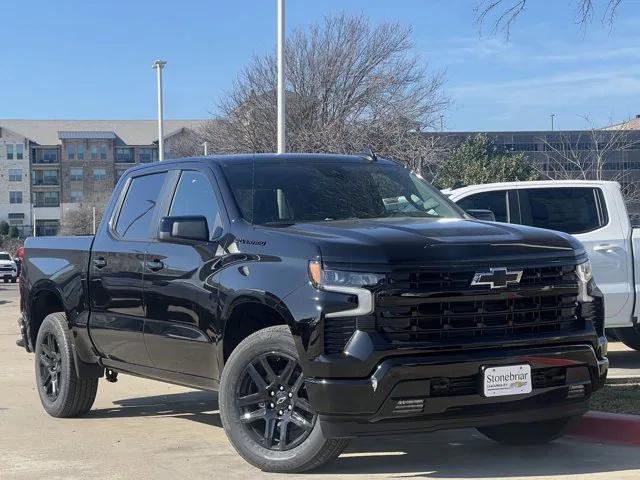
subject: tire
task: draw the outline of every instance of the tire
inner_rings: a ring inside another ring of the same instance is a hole
[[[640,333],[633,327],[629,327],[625,328],[619,328],[613,329],[615,334],[622,343],[628,347],[635,350],[640,351]]]
[[[11,283],[15,283],[17,282],[17,278],[12,278],[11,281]]]
[[[98,378],[78,378],[73,356],[71,337],[65,313],[57,312],[49,315],[43,320],[38,333],[35,348],[35,359],[36,381],[38,391],[44,410],[53,417],[64,418],[81,416],[90,410],[96,397],[98,382]]]
[[[254,333],[241,342],[231,354],[223,371],[219,396],[219,406],[222,422],[229,441],[240,455],[249,463],[266,472],[287,473],[303,472],[317,468],[337,458],[348,444],[347,439],[327,439],[323,436],[319,422],[308,401],[304,387],[304,377],[298,362],[298,355],[289,329],[285,326],[274,326]],[[249,400],[252,394],[253,403],[243,405],[240,399]],[[284,441],[280,440],[284,424]],[[266,361],[270,372],[263,366]],[[268,430],[272,435],[265,435]]]
[[[8,283],[9,282],[8,278],[4,278],[4,283]]]
[[[536,445],[545,444],[557,439],[564,435],[568,428],[575,419],[574,417],[567,417],[565,418],[555,419],[532,423],[522,423],[501,425],[484,427],[478,427],[477,430],[490,439],[502,444],[523,446],[521,445]]]

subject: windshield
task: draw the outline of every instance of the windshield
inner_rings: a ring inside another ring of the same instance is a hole
[[[5,253],[0,253],[0,260],[12,260],[9,254]]]
[[[325,162],[281,163],[257,161],[223,164],[222,168],[244,219],[255,224],[267,224],[326,221],[346,219],[363,219],[401,217],[462,218],[461,211],[418,176],[397,165],[374,163],[331,163]]]

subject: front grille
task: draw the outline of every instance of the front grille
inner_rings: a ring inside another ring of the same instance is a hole
[[[12,267],[8,266],[0,266],[0,271],[12,271],[13,269]]]
[[[575,294],[551,295],[543,295],[537,294],[530,296],[489,295],[483,296],[449,298],[444,301],[439,298],[421,299],[408,304],[396,305],[397,297],[378,297],[380,305],[376,310],[376,328],[392,341],[403,342],[434,342],[446,340],[471,339],[480,337],[489,338],[499,338],[530,334],[549,333],[580,328],[583,323],[577,314],[578,304]]]
[[[482,286],[471,287],[471,282],[477,270],[466,270],[464,271],[443,271],[400,272],[387,275],[390,288],[402,290],[418,290],[426,292],[478,289],[486,288]],[[524,269],[519,286],[544,285],[554,285],[575,282],[575,266],[558,266],[531,268]],[[477,271],[488,270],[485,268],[478,268]]]
[[[387,275],[386,282],[375,294],[375,311],[372,316],[355,318],[350,317],[325,319],[325,352],[330,353],[342,352],[356,329],[378,331],[390,342],[404,345],[439,342],[490,341],[540,334],[547,334],[579,330],[585,327],[585,315],[580,310],[577,299],[578,291],[577,278],[573,264],[547,267],[509,268],[523,271],[519,284],[500,289],[491,289],[486,285],[470,285],[476,272],[488,270],[484,267],[463,270],[398,272]]]

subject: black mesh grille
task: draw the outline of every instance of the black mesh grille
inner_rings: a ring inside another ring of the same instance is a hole
[[[401,342],[428,342],[479,337],[497,338],[531,334],[555,332],[583,328],[583,322],[578,315],[578,304],[575,294],[553,295],[536,295],[527,296],[497,296],[492,295],[450,298],[443,300],[436,298],[416,300],[409,304],[402,302],[396,297],[378,297],[379,305],[376,310],[377,317],[376,324],[378,331],[387,335],[390,340]]]
[[[470,286],[476,272],[488,271],[486,267],[471,268],[459,271],[426,271],[399,272],[388,274],[385,286],[376,293],[374,316],[358,319],[351,317],[325,319],[325,352],[330,353],[342,352],[356,329],[377,330],[393,343],[405,344],[409,343],[459,341],[479,339],[488,341],[535,334],[580,330],[584,328],[585,315],[597,316],[597,312],[580,312],[577,300],[578,288],[574,265],[521,268],[511,267],[511,271],[523,270],[519,284],[500,289],[491,289],[486,285]]]

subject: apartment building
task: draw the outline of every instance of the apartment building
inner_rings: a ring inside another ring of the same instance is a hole
[[[158,161],[157,123],[153,120],[0,120],[0,132],[7,132],[0,140],[0,180],[2,186],[6,185],[8,209],[0,202],[0,222],[5,215],[17,224],[22,213],[22,233],[27,235],[35,220],[36,235],[54,235],[58,233],[66,214],[82,205],[101,209],[108,200],[119,177],[129,168],[137,164]],[[175,154],[173,148],[182,136],[188,135],[200,127],[201,120],[165,120],[165,158],[172,158]],[[5,150],[15,152],[5,162]],[[16,181],[21,174],[22,182]],[[18,148],[21,152],[18,160]]]
[[[0,127],[0,221],[6,222],[11,226],[16,226],[21,234],[24,226],[30,224],[30,216],[31,206],[29,141],[25,136],[7,128]]]

